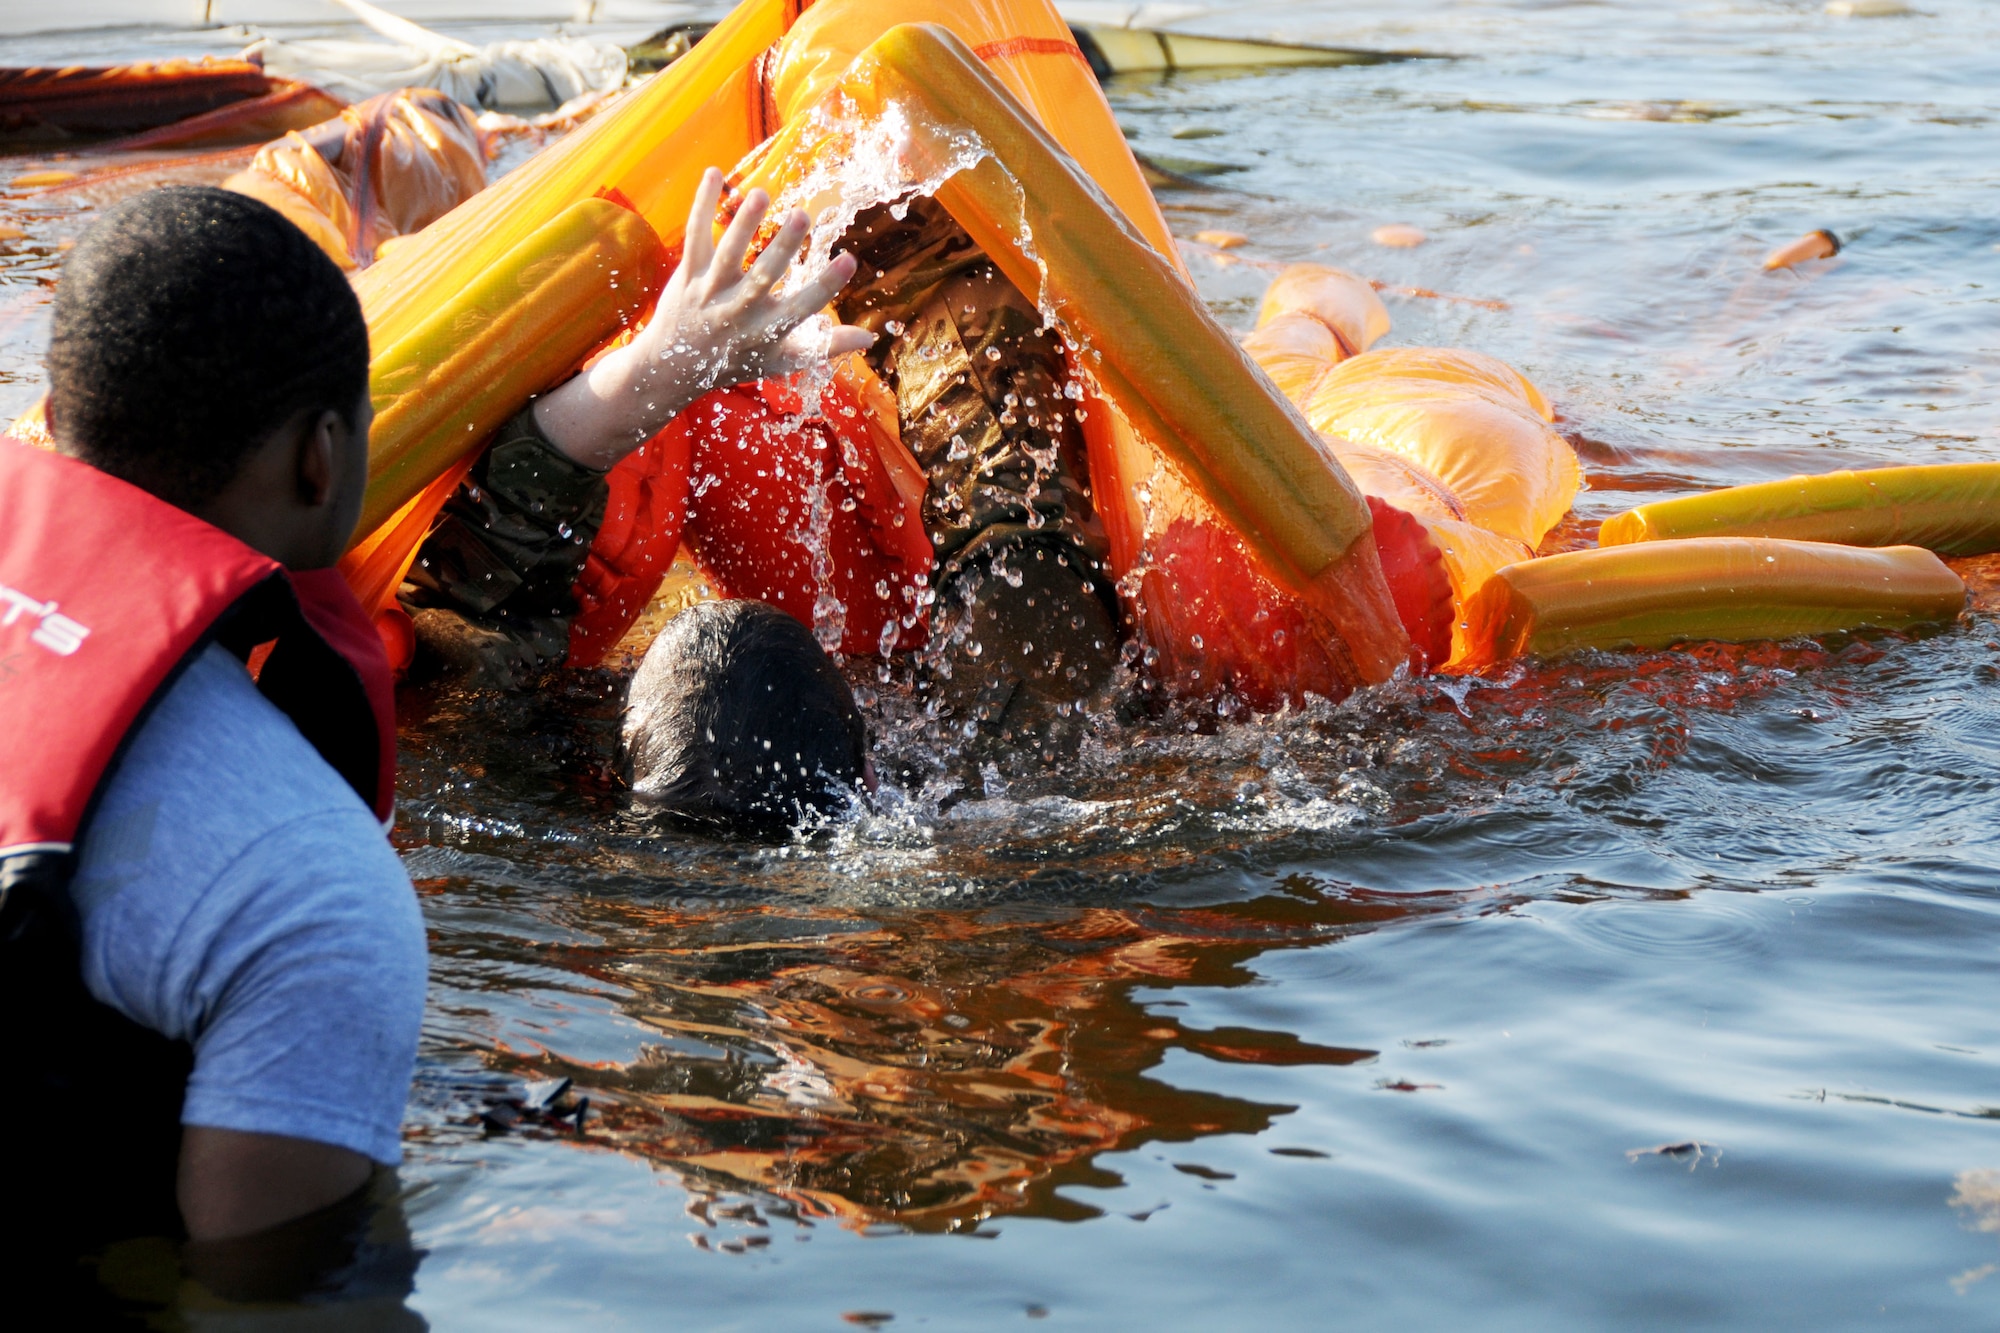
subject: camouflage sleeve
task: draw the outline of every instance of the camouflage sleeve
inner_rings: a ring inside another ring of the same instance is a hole
[[[604,515],[608,490],[603,475],[568,458],[538,429],[531,406],[506,423],[447,506],[409,573],[405,599],[414,607],[448,610],[485,629],[498,631],[533,648],[536,657],[559,659],[566,648],[568,622],[576,613],[573,588]]]

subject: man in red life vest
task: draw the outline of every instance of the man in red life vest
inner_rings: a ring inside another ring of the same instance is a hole
[[[422,1012],[426,968],[423,929],[409,882],[382,831],[393,800],[393,720],[388,665],[332,566],[350,539],[366,481],[368,339],[357,301],[332,263],[276,212],[236,194],[184,187],[141,194],[107,213],[69,256],[56,296],[48,365],[55,454],[0,439],[0,972],[20,1093],[6,1100],[16,1232],[6,1262],[38,1283],[88,1286],[78,1256],[131,1236],[185,1234],[195,1272],[227,1273],[277,1228],[334,1213],[399,1156],[400,1125]]]
[[[302,1278],[353,1223],[371,1177],[395,1164],[425,993],[423,926],[408,879],[383,833],[393,799],[393,701],[380,639],[332,566],[350,542],[366,484],[369,340],[357,301],[336,267],[289,222],[253,199],[203,187],[140,194],[106,213],[69,256],[57,292],[48,365],[52,454],[0,438],[0,973],[17,1083],[0,1102],[11,1145],[8,1195],[21,1235],[0,1265],[35,1282],[87,1285],[76,1261],[132,1236],[184,1237],[186,1265],[217,1288],[264,1296]],[[846,259],[786,298],[769,291],[806,230],[795,214],[764,261],[744,274],[742,243],[690,254],[647,334],[524,414],[533,446],[589,468],[714,384],[780,373],[872,341],[856,329],[789,336],[853,274]],[[746,208],[744,243],[763,215]]]

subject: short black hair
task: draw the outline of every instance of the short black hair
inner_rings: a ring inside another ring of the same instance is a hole
[[[210,187],[167,187],[141,193],[105,211],[68,256],[56,291],[48,364],[51,428],[62,450],[186,509],[201,504],[227,486],[257,444],[299,411],[333,409],[351,426],[368,374],[369,338],[358,300],[335,263],[279,212],[248,197]]]
[[[865,773],[867,732],[849,685],[806,627],[773,606],[748,599],[697,603],[671,620],[650,647],[630,687],[623,729],[628,770],[639,798],[682,819],[757,837],[781,836],[811,815],[835,815],[851,804]]]

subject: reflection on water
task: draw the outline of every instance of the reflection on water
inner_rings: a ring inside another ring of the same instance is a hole
[[[1334,900],[1301,883],[1288,895],[1208,909],[1030,909],[855,917],[788,908],[748,908],[726,914],[624,904],[589,911],[590,943],[541,946],[528,958],[480,957],[482,976],[550,969],[604,988],[632,1028],[627,1059],[591,1060],[553,1023],[534,1046],[510,1043],[492,1066],[527,1078],[568,1077],[591,1099],[585,1137],[674,1167],[698,1193],[754,1189],[797,1215],[859,1224],[891,1221],[919,1230],[970,1230],[995,1213],[1082,1221],[1102,1210],[1059,1193],[1061,1187],[1116,1180],[1091,1163],[1096,1154],[1223,1133],[1258,1134],[1294,1107],[1173,1086],[1147,1074],[1175,1049],[1231,1065],[1347,1065],[1373,1060],[1375,1051],[1314,1045],[1285,1032],[1244,1027],[1197,1029],[1134,1001],[1133,990],[1249,984],[1240,963],[1267,950],[1323,943],[1361,924],[1407,914],[1397,903]]]
[[[2000,1157],[1992,960],[2000,946],[2000,633],[1991,616],[2000,560],[1962,563],[1981,609],[1942,634],[1579,657],[1466,679],[1410,682],[1268,720],[1127,708],[1060,771],[986,769],[953,757],[889,682],[866,681],[886,788],[877,809],[783,848],[711,843],[654,827],[628,809],[615,767],[619,671],[585,675],[549,698],[408,697],[400,837],[432,925],[435,987],[404,1172],[423,1266],[412,1306],[439,1327],[545,1328],[552,1318],[705,1327],[840,1326],[841,1315],[980,1329],[1029,1317],[1090,1327],[1654,1327],[1992,1327],[2000,1288],[1993,1181]],[[2000,154],[2000,19],[1979,0],[1929,0],[1913,18],[1837,21],[1812,2],[1338,4],[1304,0],[1219,10],[1211,28],[1459,54],[1458,60],[1121,84],[1113,105],[1142,152],[1227,169],[1164,198],[1178,234],[1222,226],[1252,238],[1228,263],[1188,252],[1204,294],[1225,320],[1247,324],[1272,263],[1332,261],[1386,282],[1399,342],[1463,344],[1509,358],[1550,389],[1591,483],[1554,546],[1588,543],[1602,518],[1643,498],[1836,466],[2000,458]],[[80,203],[7,197],[0,220],[29,234],[0,244],[0,417],[33,400],[51,277]],[[1849,243],[1837,260],[1765,275],[1762,255],[1816,226]],[[541,1100],[565,1078],[568,1120],[482,1111]],[[1367,238],[1392,221],[1421,227],[1426,245],[1386,250]]]

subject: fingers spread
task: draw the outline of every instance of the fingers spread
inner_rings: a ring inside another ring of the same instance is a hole
[[[744,260],[750,245],[770,206],[769,196],[759,188],[750,192],[719,242],[710,269],[707,291],[713,297],[729,290],[742,278]]]
[[[676,276],[686,282],[707,275],[714,256],[714,227],[723,186],[723,176],[719,169],[710,166],[703,174],[691,205],[684,243],[682,262]]]
[[[770,243],[752,266],[747,277],[743,298],[746,303],[760,298],[774,287],[802,248],[809,225],[803,212],[795,209]]]

